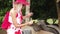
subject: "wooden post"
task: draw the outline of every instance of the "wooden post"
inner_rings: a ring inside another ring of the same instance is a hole
[[[58,5],[58,4],[60,0],[57,0],[56,3],[57,10],[58,16],[58,23],[60,29],[60,9]]]
[[[24,14],[28,14],[30,11],[30,6],[31,5],[26,5],[26,13]],[[29,21],[29,18],[26,18],[26,22]],[[30,0],[26,0],[29,4],[30,4]]]

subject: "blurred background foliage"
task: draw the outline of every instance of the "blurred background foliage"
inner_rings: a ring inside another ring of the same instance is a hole
[[[43,19],[52,18],[56,18],[57,20],[57,11],[56,4],[56,0],[31,0],[31,11],[34,12],[33,19]]]
[[[6,12],[10,10],[12,6],[12,0],[0,0],[0,25],[2,22]]]
[[[57,13],[56,4],[56,0],[31,0],[30,12],[31,11],[35,14],[31,17],[34,19],[44,19],[45,20],[49,18],[53,18],[57,19]],[[2,23],[5,13],[11,9],[12,7],[12,0],[0,0],[0,25]],[[25,12],[24,11],[25,9],[23,11],[23,15]]]

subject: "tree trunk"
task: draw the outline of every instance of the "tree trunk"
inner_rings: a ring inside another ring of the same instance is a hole
[[[57,0],[56,3],[57,10],[58,16],[58,23],[60,29],[60,9],[58,5],[60,5],[58,3],[60,0]]]

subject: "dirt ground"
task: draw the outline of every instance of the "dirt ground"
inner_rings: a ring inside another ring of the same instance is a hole
[[[5,30],[0,30],[0,34],[7,34]]]

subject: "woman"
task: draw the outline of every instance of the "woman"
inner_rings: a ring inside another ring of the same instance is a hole
[[[22,19],[24,19],[29,17],[33,14],[31,13],[27,14],[29,15],[23,16],[22,15],[22,11],[21,10],[24,4],[25,5],[30,5],[25,1],[27,0],[16,0],[14,3],[13,7],[10,11],[9,15],[9,19],[7,20],[12,24],[8,27],[7,32],[7,34],[22,34],[21,26],[22,27],[26,25],[30,25],[33,24],[29,22],[22,24],[20,23],[22,23]]]

